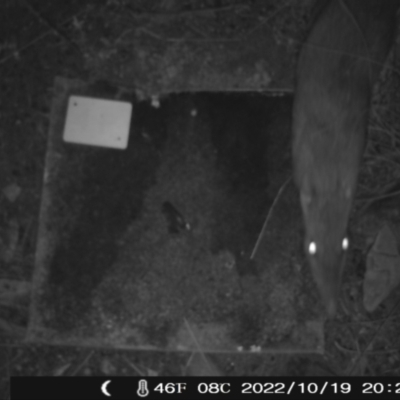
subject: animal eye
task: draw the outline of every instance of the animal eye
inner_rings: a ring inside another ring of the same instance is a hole
[[[311,242],[310,242],[308,247],[308,251],[310,255],[315,255],[317,251],[317,246],[315,242],[313,241]]]
[[[347,250],[349,246],[349,241],[347,237],[345,237],[342,241],[342,250]]]

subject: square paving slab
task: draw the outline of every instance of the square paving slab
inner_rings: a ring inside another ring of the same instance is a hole
[[[290,140],[291,96],[273,97],[260,93],[190,93],[169,95],[152,101],[137,101],[130,89],[114,87],[105,83],[90,84],[59,78],[55,81],[41,202],[28,341],[56,344],[179,351],[248,352],[317,352],[323,350],[323,325],[319,317],[319,300],[301,251],[302,224],[298,196],[291,180]],[[85,96],[133,104],[127,149],[72,143],[63,140],[68,102],[72,96]]]

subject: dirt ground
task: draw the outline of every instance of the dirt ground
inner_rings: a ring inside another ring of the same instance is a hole
[[[0,399],[9,399],[9,376],[96,376],[100,375],[143,376],[202,375],[258,376],[321,375],[375,375],[398,376],[400,372],[399,339],[400,322],[395,292],[371,314],[367,315],[357,299],[361,298],[367,248],[383,221],[391,221],[397,227],[398,219],[396,202],[376,203],[363,218],[353,217],[351,227],[356,245],[349,258],[350,267],[344,277],[344,290],[349,308],[336,319],[325,323],[325,351],[323,355],[279,354],[208,354],[200,352],[179,352],[116,350],[95,347],[63,346],[23,343],[30,312],[29,284],[32,278],[49,123],[55,76],[87,81],[91,79],[93,72],[88,61],[90,43],[102,38],[105,47],[113,35],[112,20],[107,28],[100,25],[109,7],[114,10],[124,1],[84,1],[76,0],[54,2],[50,0],[15,1],[7,0],[0,5],[0,201],[0,281],[10,280],[22,294],[9,299],[0,292]],[[360,196],[379,193],[379,184],[371,176],[388,178],[387,165],[398,161],[397,156],[389,159],[386,152],[384,164],[376,161],[382,153],[375,140],[369,150],[361,177]],[[210,300],[211,292],[205,292],[201,300],[205,303]],[[390,175],[395,177],[399,170],[396,163],[396,168],[390,169]],[[247,331],[243,330],[237,336],[244,338]],[[143,2],[138,1],[140,11],[153,11],[140,8]],[[208,7],[214,3],[203,1]],[[395,141],[397,137],[388,135]],[[231,218],[227,215],[220,218]]]

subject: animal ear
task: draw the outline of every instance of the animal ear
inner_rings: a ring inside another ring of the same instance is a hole
[[[311,201],[311,196],[309,192],[307,191],[302,191],[304,190],[300,191],[300,199],[303,210],[304,209],[310,205]]]
[[[303,210],[305,206],[307,208],[310,204],[312,199],[311,192],[312,194],[311,189],[310,180],[308,175],[304,174],[300,179],[298,183],[299,190],[300,196],[300,200]]]
[[[350,184],[345,184],[344,189],[345,198],[348,199],[350,199],[352,196],[352,188]]]

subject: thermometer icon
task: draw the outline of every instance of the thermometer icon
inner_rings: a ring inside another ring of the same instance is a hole
[[[145,397],[149,395],[149,391],[147,385],[147,381],[143,379],[142,379],[138,382],[138,386],[137,395],[141,397]]]

